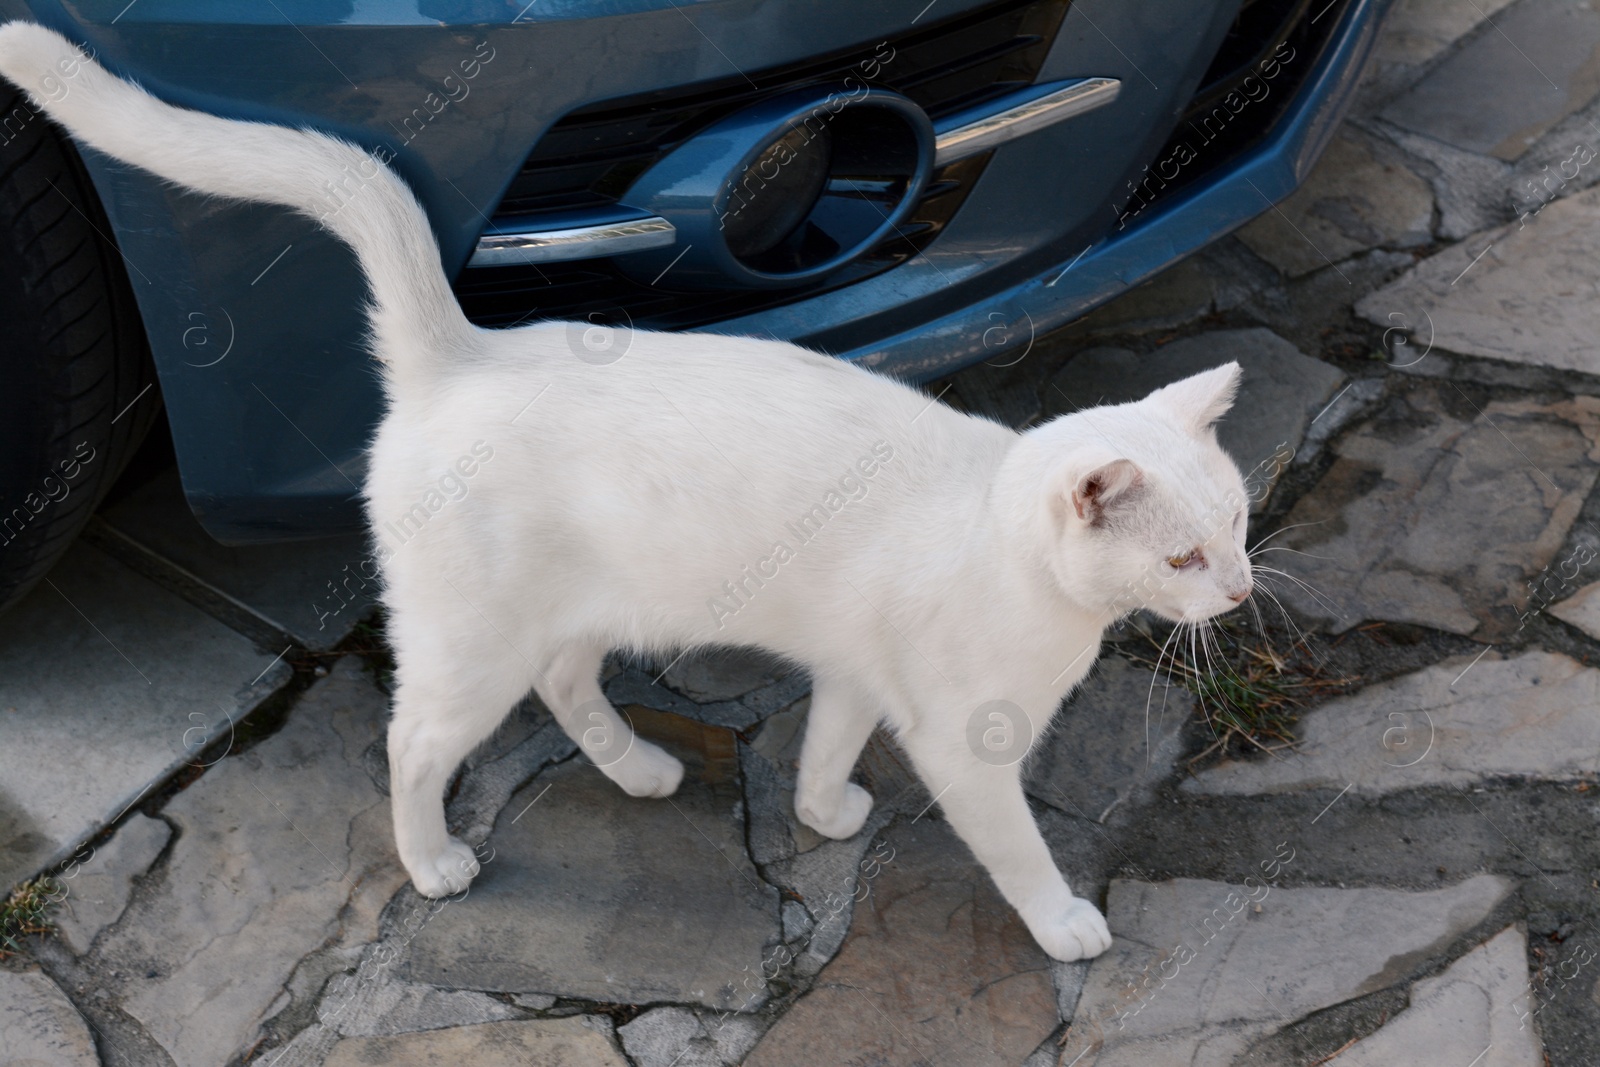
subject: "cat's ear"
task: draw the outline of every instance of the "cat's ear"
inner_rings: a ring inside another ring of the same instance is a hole
[[[1067,495],[1071,507],[1079,520],[1091,526],[1103,523],[1108,514],[1127,501],[1143,481],[1143,471],[1130,460],[1118,458],[1099,465],[1078,475]]]
[[[1242,372],[1238,362],[1231,362],[1181,380],[1152,392],[1147,399],[1151,403],[1160,405],[1177,418],[1180,424],[1196,434],[1205,432],[1230,409],[1236,397]]]

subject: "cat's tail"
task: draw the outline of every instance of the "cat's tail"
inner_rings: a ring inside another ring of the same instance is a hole
[[[280,204],[307,214],[352,247],[370,286],[372,342],[391,382],[403,388],[409,378],[421,386],[441,358],[469,347],[476,329],[465,318],[443,273],[437,243],[424,211],[404,181],[370,153],[337,138],[313,131],[223,118],[163,103],[136,85],[110,74],[65,37],[36,23],[12,22],[0,26],[0,73],[28,93],[34,104],[87,145],[190,190],[223,197]]]

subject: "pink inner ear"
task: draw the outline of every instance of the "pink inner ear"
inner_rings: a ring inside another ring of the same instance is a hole
[[[1127,459],[1117,459],[1096,468],[1083,475],[1070,495],[1074,509],[1079,519],[1093,524],[1102,520],[1107,510],[1132,489],[1141,484],[1143,476],[1142,469]]]

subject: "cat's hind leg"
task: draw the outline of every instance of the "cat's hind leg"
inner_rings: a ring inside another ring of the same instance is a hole
[[[608,778],[617,783],[625,792],[636,797],[668,797],[677,790],[684,772],[681,762],[651,742],[638,738],[628,723],[616,711],[600,689],[599,675],[606,648],[595,643],[571,642],[560,647],[541,676],[534,678],[534,688],[569,736]]]
[[[796,813],[802,822],[827,838],[847,839],[859,832],[871,810],[874,799],[868,791],[848,779],[879,717],[849,684],[819,675],[815,680],[801,754],[796,792]]]
[[[490,735],[529,687],[528,673],[508,663],[502,671],[492,671],[462,655],[454,641],[420,642],[414,640],[398,644],[399,678],[388,736],[391,796],[397,849],[418,893],[433,899],[465,890],[480,868],[471,847],[448,834],[443,803],[444,788],[463,759]]]

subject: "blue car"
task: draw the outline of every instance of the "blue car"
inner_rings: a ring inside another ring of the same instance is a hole
[[[612,325],[778,337],[919,381],[995,356],[1020,357],[1035,336],[1066,323],[1266,210],[1306,176],[1352,94],[1388,0],[951,0],[805,5],[765,0],[0,0],[0,16],[45,22],[81,43],[85,53],[172,102],[233,117],[315,127],[367,146],[410,182],[430,215],[460,305],[481,326],[565,318],[602,347]],[[379,413],[380,391],[363,344],[363,284],[350,252],[306,218],[272,206],[205,200],[69,142],[12,86],[0,86],[0,306],[7,332],[0,368],[0,607],[22,595],[66,548],[164,407],[188,503],[208,533],[231,545],[359,530],[364,450]],[[330,213],[360,189],[354,172],[325,192]],[[71,93],[71,69],[43,91]]]

